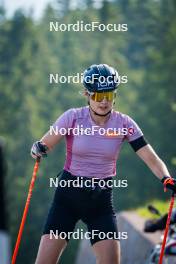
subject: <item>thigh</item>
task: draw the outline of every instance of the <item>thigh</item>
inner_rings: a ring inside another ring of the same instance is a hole
[[[92,247],[96,257],[96,263],[99,264],[120,264],[120,242],[117,240],[103,240],[96,242]]]
[[[44,226],[43,233],[40,243],[36,261],[36,264],[56,264],[58,259],[62,253],[68,242],[71,237],[71,235],[74,230],[76,223],[79,219],[77,215],[71,205],[69,200],[68,202],[68,197],[64,194],[64,190],[56,189],[56,191]]]
[[[91,244],[94,245],[96,242],[104,240],[119,240],[119,236],[118,232],[116,215],[113,213],[109,213],[107,214],[90,216],[90,217],[86,219],[86,222],[89,233],[91,234],[90,237]]]
[[[42,236],[41,239],[37,256],[35,264],[56,264],[63,251],[67,244],[66,240],[60,239],[50,239],[50,235],[46,234]]]
[[[117,225],[117,221],[115,213],[112,212],[101,215],[97,215],[91,216],[90,217],[86,219],[86,222],[90,236],[90,240],[92,245],[92,247],[95,253],[97,261],[98,264],[119,264],[120,262],[120,246],[118,230]]]
[[[69,241],[71,232],[74,230],[76,223],[79,219],[79,218],[72,205],[69,199],[65,193],[64,190],[58,189],[57,189],[51,206],[46,220],[43,232],[43,234],[48,234],[50,235],[50,239],[60,237],[64,239],[68,242]]]

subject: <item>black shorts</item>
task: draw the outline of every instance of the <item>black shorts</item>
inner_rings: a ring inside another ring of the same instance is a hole
[[[92,245],[98,241],[106,239],[119,239],[118,236],[117,222],[116,217],[112,203],[112,189],[102,189],[98,191],[98,194],[96,189],[88,189],[76,187],[62,187],[58,186],[56,190],[52,204],[44,227],[43,234],[68,234],[65,238],[69,242],[71,232],[73,232],[76,224],[81,219],[87,226],[88,231],[90,240]],[[63,171],[60,179],[72,179],[77,176],[72,176],[69,172]]]

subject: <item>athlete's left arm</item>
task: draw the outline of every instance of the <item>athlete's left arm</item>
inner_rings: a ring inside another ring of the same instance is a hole
[[[161,179],[165,176],[171,177],[169,172],[165,164],[159,157],[151,146],[152,145],[147,144],[136,151],[137,155],[142,159],[155,175],[160,179]]]

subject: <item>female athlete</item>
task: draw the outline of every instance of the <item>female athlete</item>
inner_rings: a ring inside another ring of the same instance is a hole
[[[40,140],[34,143],[31,150],[31,154],[34,159],[46,156],[51,149],[65,137],[66,141],[66,158],[64,166],[59,182],[65,182],[64,188],[61,184],[56,188],[55,194],[44,227],[35,264],[56,264],[70,239],[70,234],[73,234],[76,223],[81,219],[87,226],[89,237],[96,259],[96,264],[120,264],[120,245],[116,217],[112,203],[112,184],[116,171],[116,164],[122,143],[127,140],[136,153],[147,165],[151,170],[162,182],[167,188],[176,191],[176,181],[170,175],[166,166],[145,139],[141,130],[134,120],[127,115],[113,110],[113,106],[119,81],[117,71],[113,68],[105,64],[92,65],[84,72],[83,81],[85,89],[83,94],[87,97],[88,105],[80,108],[72,108],[63,113],[56,121],[53,125],[53,131],[49,130]],[[59,237],[53,236],[51,239],[51,232],[57,233]],[[64,240],[60,235],[65,234]]]

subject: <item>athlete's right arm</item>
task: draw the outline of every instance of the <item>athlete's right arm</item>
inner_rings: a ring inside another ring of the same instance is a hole
[[[55,133],[54,133],[52,129],[51,129],[38,141],[34,143],[31,149],[31,156],[36,159],[37,158],[45,157],[47,156],[47,152],[51,150],[55,145],[61,141],[61,140],[67,133],[67,129],[72,126],[72,123],[73,113],[72,109],[69,109],[61,115],[51,127],[54,129]],[[66,134],[60,133],[60,129],[64,129],[66,133]]]
[[[50,131],[49,131],[39,140],[42,142],[47,146],[50,151],[57,143],[59,143],[64,136],[64,135],[59,134],[59,133],[56,134],[52,133],[52,135]]]
[[[63,137],[64,136],[59,134],[57,135],[51,135],[49,131],[40,139],[41,140],[34,143],[31,149],[31,155],[34,159],[38,158],[45,157],[47,156],[47,152],[51,150]]]

